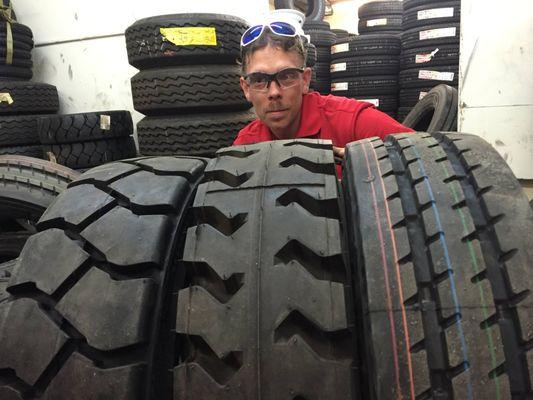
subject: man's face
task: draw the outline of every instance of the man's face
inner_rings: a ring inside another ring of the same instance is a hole
[[[240,83],[246,97],[253,105],[258,118],[264,122],[278,139],[289,139],[294,137],[298,129],[300,122],[302,98],[303,94],[308,92],[311,75],[311,70],[306,68],[300,77],[297,84],[288,88],[280,88],[277,82],[273,81],[266,92],[256,91],[250,88],[244,78],[241,78]],[[246,74],[257,72],[272,74],[276,73],[287,68],[302,68],[302,58],[295,52],[287,52],[282,49],[270,46],[254,51],[248,59]]]

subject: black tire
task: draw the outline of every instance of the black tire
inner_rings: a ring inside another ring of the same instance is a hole
[[[429,91],[435,86],[428,86],[426,87],[415,88],[405,89],[401,89],[399,92],[399,99],[400,107],[409,107],[409,112],[411,108],[426,96]]]
[[[24,41],[21,41],[14,37],[13,40],[13,48],[14,54],[19,54],[18,58],[26,58],[26,54],[30,54],[33,48],[33,44],[30,44]],[[5,58],[7,54],[7,45],[6,36],[4,32],[0,32],[0,57]],[[19,52],[24,54],[24,56],[20,56]]]
[[[46,159],[68,167],[74,169],[90,168],[114,161],[130,158],[136,156],[136,149],[133,137],[126,137],[103,140],[87,141],[76,143],[67,143],[43,145],[44,154]]]
[[[405,31],[401,35],[402,48],[406,49],[426,47],[431,47],[440,45],[457,44],[459,43],[460,33],[460,23],[451,23],[449,24],[439,24],[422,26]],[[434,36],[444,35],[439,37],[434,37]]]
[[[331,29],[332,32],[335,33],[336,37],[336,41],[341,40],[339,39],[344,39],[349,37],[349,32],[343,29]]]
[[[313,67],[315,64],[317,60],[317,48],[311,43],[307,43],[309,44],[306,44],[307,55],[306,60],[306,66],[309,67]]]
[[[397,114],[396,119],[398,122],[403,123],[403,121],[407,115],[408,115],[411,110],[412,107],[399,107],[398,110]]]
[[[139,151],[141,155],[190,155],[212,157],[218,149],[231,145],[236,137],[238,132],[256,118],[254,112],[245,111],[241,112],[188,115],[168,117],[150,117],[142,119],[137,125],[137,132],[139,144]]]
[[[169,320],[175,320],[176,297],[172,293],[180,288],[183,275],[179,267],[186,210],[202,174],[204,162],[198,159],[168,157],[143,159],[109,165],[88,171],[59,196],[42,217],[38,225],[39,233],[31,237],[24,248],[8,288],[10,295],[8,301],[0,304],[0,364],[3,369],[0,393],[23,398],[32,397],[38,392],[40,397],[50,399],[125,399],[172,398],[172,380],[168,371],[174,366],[175,334]],[[35,328],[43,335],[35,341]]]
[[[369,102],[375,105],[378,110],[388,113],[396,112],[398,105],[398,99],[396,95],[368,95],[362,94],[355,98],[359,101],[364,101]]]
[[[17,22],[10,23],[12,33],[13,41],[19,41],[27,44],[33,47],[33,35],[31,29],[27,26]],[[6,21],[2,20],[0,23],[0,29],[1,35],[5,38],[7,34],[7,30]]]
[[[304,31],[309,30],[307,29],[314,30],[331,31],[329,22],[325,21],[313,21],[305,20],[303,26]]]
[[[58,194],[64,190],[68,184],[78,176],[76,172],[62,166],[38,159],[23,156],[1,155],[0,160],[0,263],[18,257],[23,246],[30,235],[36,232],[35,224],[47,207],[51,204]]]
[[[409,88],[432,87],[442,83],[453,86],[458,86],[458,76],[459,68],[457,64],[453,66],[437,66],[427,69],[423,68],[411,69],[401,71],[399,75],[400,85],[401,88]]]
[[[274,0],[275,9],[297,9],[305,14],[306,18],[306,21],[320,21],[324,18],[325,12],[325,0],[310,0],[306,1],[306,6],[303,10],[296,6],[295,0]]]
[[[330,63],[318,62],[317,62],[313,68],[316,73],[316,76],[321,78],[324,79],[330,79]]]
[[[457,89],[446,85],[438,85],[432,89],[425,97],[416,104],[403,121],[403,125],[411,128],[416,131],[421,131],[430,133],[440,131],[457,131],[458,95]]]
[[[360,56],[379,55],[388,55],[392,56],[400,54],[401,46],[401,42],[398,35],[365,35],[339,40],[331,48],[331,59],[334,60],[341,58]]]
[[[18,155],[43,159],[43,148],[40,144],[38,145],[28,145],[10,146],[0,147],[0,155]]]
[[[449,65],[459,65],[459,57],[460,53],[459,44],[453,45],[443,45],[435,47],[430,47],[416,48],[403,51],[400,56],[400,67],[402,70],[416,68],[429,68],[434,66]]]
[[[436,8],[440,6],[440,4],[450,1],[451,0],[403,0],[403,6],[404,12],[411,9],[415,7],[422,6],[432,5]]]
[[[148,116],[175,113],[206,112],[213,111],[233,111],[250,109],[251,105],[246,99],[239,84],[240,72],[240,67],[236,65],[198,65],[194,66],[171,67],[139,71],[131,80],[134,109]]]
[[[360,19],[363,18],[386,15],[396,15],[401,16],[403,12],[402,2],[397,0],[380,0],[376,1],[370,1],[365,4],[361,5],[358,9],[358,16]]]
[[[17,260],[16,259],[0,263],[0,304],[10,296],[6,290],[12,273],[12,271],[16,264]]]
[[[0,80],[0,93],[8,93],[13,103],[4,102],[0,102],[0,115],[13,114],[29,114],[56,113],[59,109],[59,103],[57,90],[55,86],[47,84],[34,82],[26,82],[4,81]]]
[[[330,47],[335,42],[336,38],[335,34],[328,30],[324,30],[306,29],[304,25],[304,32],[309,35],[311,39],[310,42],[314,44],[317,48],[322,47]]]
[[[349,97],[353,97],[357,98],[361,95],[369,96],[374,95],[391,95],[397,93],[398,87],[398,78],[394,75],[385,76],[372,76],[353,78],[347,78],[333,79],[331,82],[331,93],[335,95]]]
[[[41,143],[46,144],[71,143],[128,136],[133,135],[133,125],[131,115],[129,111],[104,111],[100,112],[82,113],[58,115],[51,115],[43,117],[39,120],[39,127],[38,132]]]
[[[360,56],[358,57],[338,59],[331,63],[331,75],[332,79],[342,77],[351,77],[375,75],[390,75],[397,74],[399,70],[399,61],[397,57],[385,56]]]
[[[38,133],[38,127],[39,119],[44,116],[40,115],[22,115],[18,116],[0,116],[0,147],[9,146],[25,145],[40,144],[40,141]]]
[[[316,48],[317,56],[317,62],[325,62],[329,63],[331,59],[331,47],[327,46],[329,47],[318,47]]]
[[[139,20],[125,30],[126,42],[129,63],[138,69],[188,64],[234,64],[240,55],[240,40],[243,33],[248,27],[246,21],[234,16],[215,14],[194,14],[180,14],[156,16]],[[159,29],[163,28],[214,28],[216,36],[216,46],[210,41],[206,41],[207,45],[176,45],[165,38]]]
[[[346,147],[346,164],[343,184],[349,218],[350,236],[352,263],[357,272],[354,279],[359,305],[356,318],[364,335],[360,344],[367,373],[361,380],[366,386],[364,399],[432,398],[477,399],[527,399],[531,393],[531,364],[529,343],[533,337],[533,332],[527,327],[531,325],[533,242],[533,213],[520,185],[505,162],[489,144],[477,136],[464,134],[408,134],[389,137],[385,144],[377,138],[353,143]]]
[[[404,30],[406,30],[420,26],[435,24],[447,24],[461,21],[460,20],[460,14],[461,2],[456,0],[455,1],[441,2],[437,4],[428,4],[412,8],[404,12],[402,26]],[[437,10],[438,14],[434,14]]]
[[[361,35],[371,34],[375,34],[380,32],[391,31],[402,32],[402,19],[401,14],[397,16],[389,16],[377,18],[359,19],[358,26],[358,33]]]
[[[175,399],[330,399],[356,399],[357,380],[352,367],[353,335],[351,331],[349,271],[344,268],[341,250],[335,167],[330,145],[322,141],[277,141],[222,149],[206,168],[205,183],[200,185],[194,203],[195,223],[187,232],[183,260],[191,285],[179,291],[176,330],[184,337],[184,356],[174,371]]]
[[[6,65],[0,65],[0,79],[21,80],[30,80],[33,76],[32,67],[22,67]],[[0,60],[0,64],[4,61]]]

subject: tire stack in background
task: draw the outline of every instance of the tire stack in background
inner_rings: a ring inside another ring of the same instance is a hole
[[[402,5],[401,1],[373,1],[363,5],[358,9],[359,21],[359,36],[340,39],[331,47],[331,88],[332,94],[353,98],[358,100],[371,102],[380,110],[395,118],[398,106],[398,81],[401,25]]]
[[[240,54],[240,38],[249,25],[238,17],[216,14],[177,14],[151,17],[137,21],[126,30],[126,41],[129,63],[140,70],[131,80],[134,109],[147,116],[137,124],[139,151],[141,155],[179,155],[212,156],[218,148],[231,145],[239,130],[256,118],[249,110],[252,105],[246,101],[239,84],[240,70],[237,60]]]
[[[43,154],[38,135],[38,120],[43,114],[56,113],[59,108],[58,92],[55,86],[29,81],[32,77],[32,65],[31,53],[34,44],[32,32],[30,28],[16,21],[9,1],[4,0],[0,4],[5,7],[0,15],[0,155],[21,155],[39,158],[43,158]]]
[[[457,88],[458,84],[460,27],[460,1],[424,0],[404,0],[402,44],[402,53],[400,59],[400,87],[398,120],[402,121],[416,103],[420,100],[436,85],[445,84]]]
[[[330,29],[329,23],[325,21],[306,21],[303,25],[304,32],[310,36],[310,41],[316,48],[316,62],[314,66],[314,72],[310,87],[322,94],[329,94],[331,90],[330,61],[331,63],[331,47],[334,43],[336,39],[336,35]]]

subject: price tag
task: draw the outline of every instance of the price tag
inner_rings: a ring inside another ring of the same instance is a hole
[[[380,102],[379,99],[360,99],[359,101],[372,103],[374,105],[377,107],[379,107]]]
[[[420,70],[419,72],[418,79],[429,80],[451,81],[453,81],[454,77],[454,73],[452,72],[444,72],[425,70]]]
[[[455,8],[452,7],[448,8],[439,8],[420,11],[417,14],[417,19],[420,20],[430,19],[434,18],[438,18],[453,17],[454,15],[454,9]]]
[[[331,90],[334,91],[344,91],[348,90],[348,83],[346,82],[336,82],[331,84]]]
[[[332,64],[331,63],[330,70],[331,73],[336,72],[346,71],[347,67],[347,64],[343,62],[344,63],[340,63]]]
[[[368,20],[367,23],[367,27],[380,26],[388,25],[387,24],[387,18],[383,18],[381,19],[376,19]]]
[[[103,130],[110,130],[111,126],[111,117],[108,115],[100,115],[100,129]]]
[[[213,46],[217,46],[217,40],[216,29],[213,27],[175,27],[171,28],[160,28],[160,32],[164,39],[178,46],[187,46],[196,45]]]
[[[442,28],[423,31],[420,32],[419,35],[420,40],[424,40],[440,38],[445,37],[455,37],[456,35],[456,27],[452,27],[448,28]]]
[[[337,53],[349,51],[349,43],[344,43],[340,44],[334,45],[331,47],[331,54],[335,54]]]

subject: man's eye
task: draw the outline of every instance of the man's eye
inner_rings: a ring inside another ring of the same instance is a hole
[[[297,73],[294,71],[281,71],[278,75],[278,79],[283,80],[292,80],[297,78]]]
[[[253,84],[261,84],[267,82],[267,78],[263,75],[251,75],[249,78],[250,83]]]

